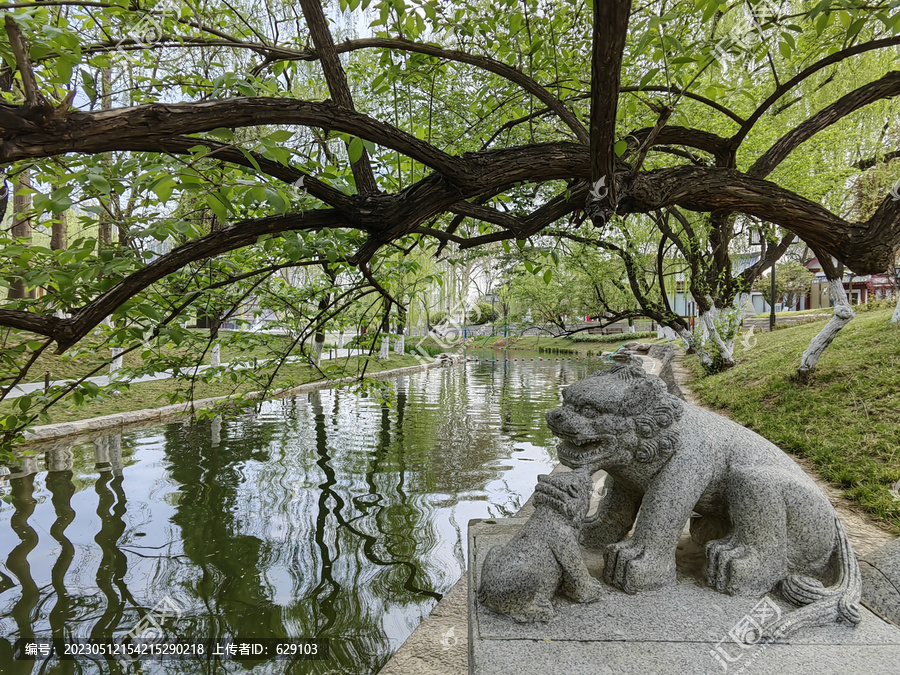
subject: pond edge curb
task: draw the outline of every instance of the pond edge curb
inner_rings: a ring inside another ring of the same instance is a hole
[[[25,442],[17,444],[17,448],[26,448],[33,444],[92,433],[98,431],[119,430],[167,420],[187,414],[197,410],[210,408],[221,402],[233,399],[233,395],[226,395],[160,407],[119,413],[70,422],[63,422],[35,427],[25,432]],[[265,394],[265,399],[279,398],[327,388],[356,381],[357,377],[350,376],[342,378],[312,382],[288,388],[277,389]],[[409,366],[371,373],[367,376],[374,379],[386,379],[446,365],[464,363],[453,355],[451,359],[437,359],[419,365]],[[260,397],[263,392],[250,392],[246,397],[251,399]]]

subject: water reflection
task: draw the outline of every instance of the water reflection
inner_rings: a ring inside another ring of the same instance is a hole
[[[167,634],[184,638],[277,637],[329,637],[333,657],[327,662],[275,662],[251,664],[256,673],[375,673],[463,572],[468,519],[513,514],[530,494],[537,474],[550,470],[553,444],[542,415],[558,403],[560,388],[590,372],[590,363],[523,363],[473,364],[397,378],[391,406],[344,391],[325,390],[304,396],[267,402],[256,412],[189,425],[176,423],[44,448],[14,467],[0,505],[0,672],[133,672],[112,659],[69,663],[12,661],[10,643],[18,637],[104,637],[124,635],[141,622],[155,620],[154,608],[164,604],[173,610],[158,620]],[[140,663],[140,672],[238,672],[250,666],[207,659]]]

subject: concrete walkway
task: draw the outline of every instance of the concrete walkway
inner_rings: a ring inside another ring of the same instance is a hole
[[[126,376],[119,378],[110,375],[96,376],[86,378],[85,382],[91,382],[101,387],[108,385],[112,381],[128,382],[132,384],[169,379],[173,378],[173,373],[170,369],[160,372],[131,378]],[[43,391],[45,387],[44,381],[17,385],[6,395],[5,399],[17,398],[29,394]],[[254,362],[237,362],[220,364],[220,368],[230,371],[261,367],[275,360],[273,359],[267,359]],[[362,354],[361,350],[339,349],[333,349],[322,353],[322,361],[326,360]],[[50,386],[63,386],[70,385],[78,380],[72,379],[67,380],[54,380],[50,382]],[[185,372],[190,375],[202,372],[213,366],[207,365],[187,369]],[[285,358],[285,363],[292,363],[305,361],[304,357],[296,356]]]

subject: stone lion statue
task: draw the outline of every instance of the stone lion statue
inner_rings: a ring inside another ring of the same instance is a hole
[[[685,524],[692,515],[691,537],[706,549],[705,575],[709,585],[722,593],[759,597],[780,586],[785,597],[805,608],[789,613],[767,631],[782,636],[808,625],[858,624],[861,583],[857,560],[830,502],[810,478],[785,453],[761,436],[719,415],[687,403],[670,394],[662,380],[631,364],[597,373],[565,389],[563,406],[546,414],[548,426],[559,439],[559,460],[565,465],[582,472],[607,471],[605,495],[596,514],[582,526],[585,546],[605,549],[604,581],[631,594],[675,583],[675,549]],[[537,489],[543,500],[562,500],[553,484],[539,483]],[[633,537],[624,540],[633,525]]]
[[[520,622],[549,621],[556,615],[551,599],[560,590],[577,602],[590,602],[597,599],[602,589],[601,581],[591,577],[582,558],[578,542],[581,525],[588,512],[593,485],[590,474],[574,471],[538,477],[539,483],[552,486],[554,498],[547,498],[541,493],[535,494],[535,511],[526,523],[512,539],[502,546],[489,549],[481,570],[481,580],[477,595],[480,603],[496,612],[510,616]]]

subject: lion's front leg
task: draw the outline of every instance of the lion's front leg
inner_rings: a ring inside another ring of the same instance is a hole
[[[675,553],[678,540],[693,509],[709,482],[709,464],[699,464],[694,458],[675,455],[661,468],[644,495],[631,539],[608,546],[605,552],[604,581],[629,593],[658,588],[676,583]]]
[[[602,583],[590,575],[574,537],[554,541],[552,545],[554,554],[561,568],[562,574],[562,591],[576,602],[583,603],[592,602],[598,599],[602,593]]]
[[[631,529],[641,503],[642,495],[640,491],[617,480],[611,475],[607,475],[604,484],[604,494],[595,515],[583,524],[581,541],[586,547],[598,550],[609,544],[621,541]]]
[[[675,556],[666,556],[633,538],[629,540],[609,545],[606,549],[604,557],[604,581],[631,594],[641,591],[651,590],[673,584],[675,580]]]

